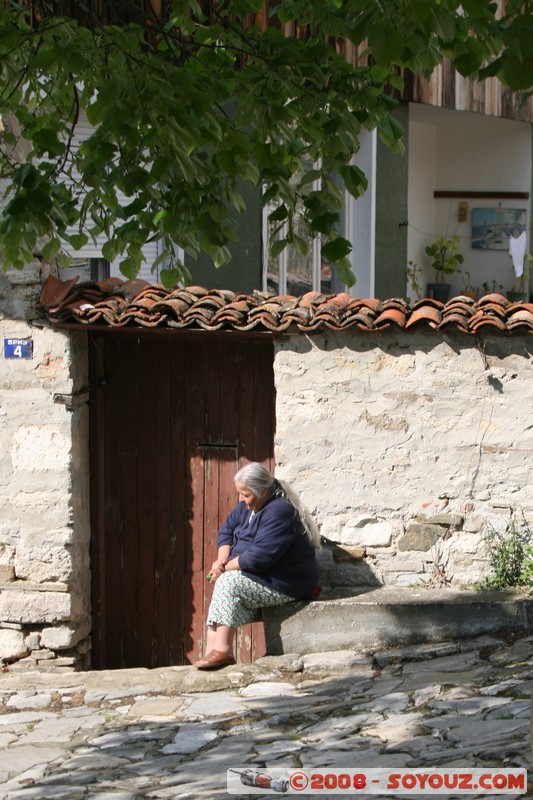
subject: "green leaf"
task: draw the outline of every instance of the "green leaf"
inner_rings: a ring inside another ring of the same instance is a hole
[[[42,256],[45,261],[50,261],[58,252],[60,250],[61,244],[60,240],[56,238],[53,238],[43,246],[42,251]]]
[[[110,262],[113,262],[117,256],[119,252],[119,248],[117,242],[110,240],[106,241],[102,248],[102,254],[103,258]]]
[[[154,224],[157,225],[162,221],[168,216],[168,212],[166,209],[162,209],[156,213],[154,217]]]
[[[283,238],[276,241],[271,245],[270,250],[271,256],[276,259],[284,250],[288,246],[288,242],[286,238]]]
[[[339,173],[342,178],[347,189],[352,196],[357,197],[361,196],[366,190],[368,186],[368,181],[362,170],[358,167],[354,165],[350,165],[339,168]]]
[[[460,74],[467,76],[472,75],[478,70],[482,63],[484,56],[484,50],[480,43],[470,37],[464,44],[464,49],[458,53],[454,60],[454,65]]]
[[[177,284],[182,278],[182,271],[176,267],[172,269],[162,269],[160,272],[159,277],[162,283],[165,288],[171,288]]]
[[[454,38],[456,34],[455,16],[449,10],[442,6],[436,4],[432,6],[433,26],[436,34],[445,42],[451,42]]]
[[[497,76],[514,90],[528,92],[533,85],[533,33],[529,6],[517,0],[507,0],[501,16],[498,4],[481,0],[394,0],[285,0],[269,7],[266,31],[247,17],[263,8],[263,0],[234,0],[216,5],[216,19],[206,16],[207,7],[196,0],[172,0],[163,6],[160,35],[147,36],[143,24],[97,25],[90,29],[79,25],[70,11],[76,4],[41,3],[44,13],[35,30],[26,19],[23,2],[0,3],[0,93],[4,118],[13,114],[17,135],[8,129],[1,138],[6,145],[26,140],[36,159],[21,165],[2,163],[8,189],[0,232],[7,262],[18,266],[32,253],[32,240],[65,238],[72,247],[84,244],[83,236],[107,236],[103,256],[114,261],[122,254],[129,275],[141,266],[143,245],[161,236],[168,241],[168,270],[183,268],[173,258],[172,244],[181,246],[192,259],[202,251],[220,264],[230,258],[226,244],[235,236],[233,215],[245,211],[243,183],[264,188],[263,205],[276,207],[271,221],[283,238],[286,220],[303,207],[298,235],[292,231],[293,245],[302,252],[317,231],[326,237],[334,233],[343,200],[338,175],[353,196],[361,196],[367,179],[352,162],[359,147],[361,129],[378,130],[382,140],[396,152],[402,152],[402,127],[392,115],[406,73],[423,72],[428,76],[445,55],[453,59],[462,75]],[[75,118],[85,113],[96,130],[70,155],[65,149]],[[367,38],[370,44],[353,65],[334,49],[333,41],[363,42]],[[342,239],[324,245],[344,271]],[[140,4],[120,3],[120,15],[126,14]],[[280,19],[294,25],[295,36],[279,26]],[[288,243],[285,237],[272,246],[279,254]]]
[[[340,236],[326,243],[321,249],[322,256],[324,259],[335,263],[340,261],[350,253],[352,249],[352,245],[349,241]]]
[[[380,137],[385,144],[395,152],[402,153],[404,149],[402,140],[403,138],[404,130],[401,124],[396,118],[390,116],[380,122],[378,127]]]
[[[73,262],[73,260],[70,256],[63,252],[57,257],[57,262],[60,267],[66,268],[71,266]]]
[[[119,262],[119,268],[122,274],[129,280],[133,280],[137,275],[140,266],[139,262],[135,259],[129,256],[128,256]]]
[[[213,256],[213,262],[215,267],[218,268],[228,263],[231,259],[231,254],[228,248],[223,246],[216,249],[216,251]]]
[[[313,217],[310,222],[312,230],[324,234],[329,234],[339,222],[340,218],[339,214],[334,212],[326,212]]]
[[[283,203],[274,210],[274,211],[270,213],[268,218],[270,222],[277,222],[284,221],[288,216],[288,210],[285,204]]]
[[[349,287],[355,286],[356,280],[355,275],[354,275],[351,262],[348,258],[344,258],[335,264],[335,268],[339,277],[341,281]]]
[[[80,250],[89,242],[89,238],[86,234],[80,233],[78,234],[73,234],[68,237],[68,240],[74,249],[75,250]]]
[[[503,59],[503,64],[501,72],[502,78],[512,91],[521,91],[530,90],[533,86],[533,54],[528,54],[526,58],[522,59],[510,52],[507,52]]]
[[[398,28],[391,28],[386,24],[381,23],[372,27],[368,32],[370,46],[374,57],[377,62],[389,65],[400,59],[405,45],[405,41],[403,33]]]
[[[290,243],[300,255],[305,256],[307,255],[309,249],[307,241],[298,235],[293,232],[288,238]]]

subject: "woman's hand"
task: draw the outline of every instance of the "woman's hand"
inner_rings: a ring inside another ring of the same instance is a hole
[[[228,560],[219,558],[214,561],[207,577],[210,581],[214,583],[219,576],[225,571],[225,566]]]

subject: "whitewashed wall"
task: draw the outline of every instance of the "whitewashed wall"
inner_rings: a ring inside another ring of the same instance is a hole
[[[342,545],[331,562],[331,544],[323,554],[326,579],[341,586],[375,582],[407,586],[428,582],[457,586],[470,585],[488,573],[485,537],[489,526],[503,531],[512,514],[533,522],[531,483],[533,460],[533,339],[529,337],[491,337],[479,343],[473,337],[387,331],[377,334],[329,333],[317,336],[295,336],[278,342],[275,363],[277,402],[276,458],[279,475],[294,484],[328,540]]]

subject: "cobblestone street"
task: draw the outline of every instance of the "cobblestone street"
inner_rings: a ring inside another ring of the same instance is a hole
[[[370,768],[528,768],[531,761],[530,730],[530,698],[533,685],[533,636],[510,643],[488,635],[469,641],[413,646],[362,654],[349,651],[263,658],[253,665],[238,665],[207,674],[190,667],[81,673],[4,673],[0,678],[0,797],[4,800],[30,799],[47,800],[136,800],[140,798],[227,798],[227,768],[269,769]]]

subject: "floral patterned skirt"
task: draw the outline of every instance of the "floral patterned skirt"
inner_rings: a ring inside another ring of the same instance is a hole
[[[279,605],[295,601],[292,597],[257,583],[246,576],[239,570],[230,570],[221,574],[215,583],[207,619],[207,625],[211,627],[215,624],[237,627],[261,619],[261,607]]]

